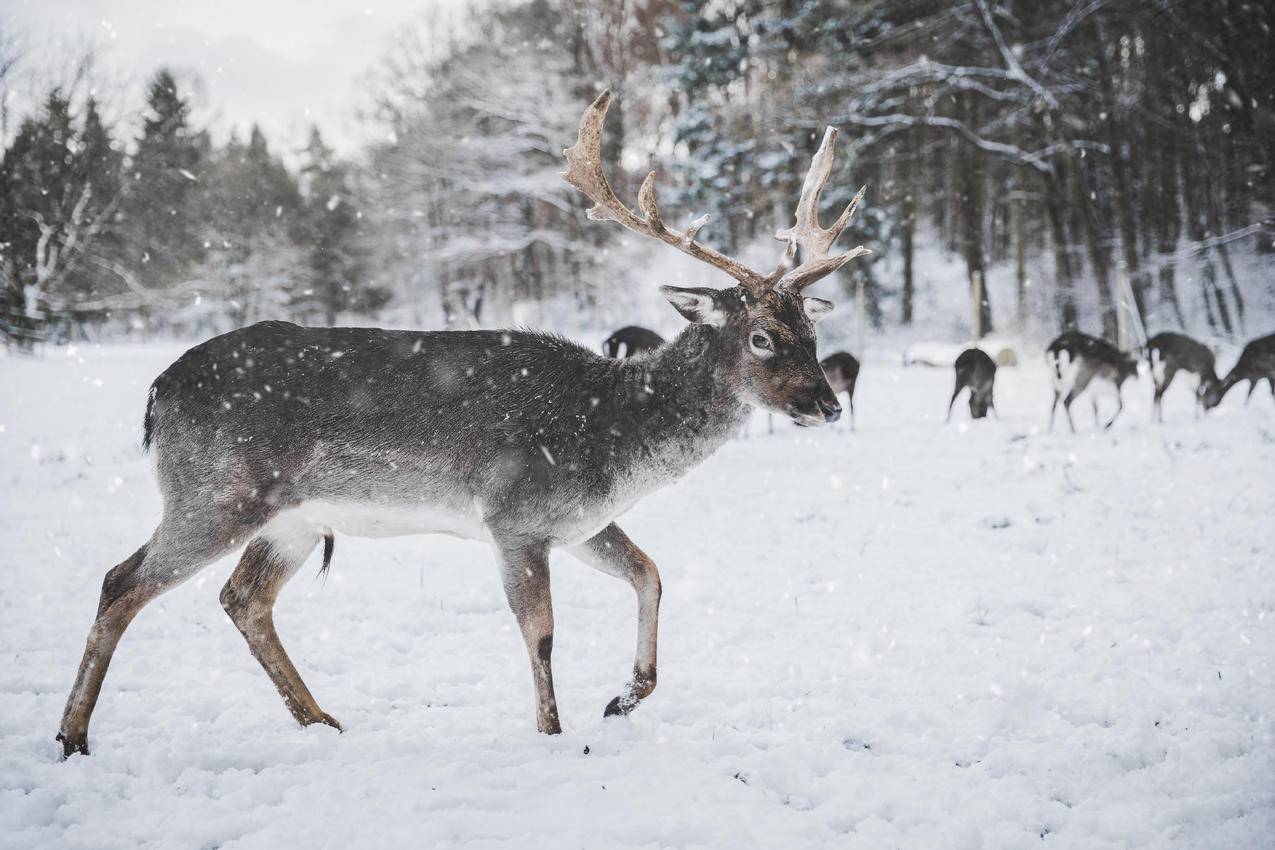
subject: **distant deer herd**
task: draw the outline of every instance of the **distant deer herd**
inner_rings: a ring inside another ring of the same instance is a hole
[[[1147,340],[1145,351],[1154,386],[1153,416],[1163,422],[1162,397],[1179,372],[1194,379],[1197,413],[1215,408],[1230,389],[1246,380],[1249,384],[1246,403],[1264,379],[1275,398],[1275,333],[1250,341],[1224,379],[1217,376],[1214,354],[1207,346],[1185,335],[1165,331]],[[1076,331],[1067,331],[1055,339],[1044,351],[1054,392],[1049,423],[1051,432],[1060,402],[1072,431],[1076,431],[1070,405],[1089,388],[1095,421],[1100,423],[1096,388],[1101,388],[1115,397],[1117,409],[1102,427],[1108,430],[1123,409],[1122,385],[1138,373],[1140,357],[1119,350],[1104,340]],[[989,354],[974,346],[963,351],[954,362],[955,384],[947,409],[947,421],[951,420],[953,406],[962,391],[967,390],[971,418],[979,419],[996,412],[993,394],[997,365]],[[853,423],[855,390],[861,362],[848,352],[838,351],[819,362],[835,394],[846,393]],[[611,357],[630,357],[659,348],[663,340],[656,332],[637,326],[626,326],[604,341],[603,350]],[[618,355],[621,344],[628,348]]]
[[[719,269],[737,282],[728,289],[661,287],[663,295],[690,324],[670,341],[631,325],[606,340],[604,357],[556,336],[523,331],[419,332],[353,328],[308,328],[267,321],[213,338],[187,351],[152,383],[143,420],[143,445],[152,453],[164,508],[151,538],[106,574],[78,673],[66,703],[58,736],[64,756],[88,752],[88,726],[113,653],[125,629],[144,606],[230,552],[243,551],[219,598],[298,724],[341,725],[319,705],[281,644],[272,616],[277,595],[322,540],[328,565],[334,530],[365,537],[439,532],[490,544],[531,665],[537,729],[549,735],[561,731],[551,665],[554,635],[548,554],[564,548],[592,567],[627,582],[636,594],[638,633],[632,673],[603,714],[626,715],[656,688],[660,577],[655,564],[614,521],[640,498],[678,479],[737,434],[755,409],[785,417],[802,428],[834,423],[843,411],[837,395],[844,392],[852,415],[860,362],[845,351],[817,358],[815,325],[834,305],[802,291],[864,253],[862,246],[837,255],[830,252],[863,197],[862,188],[830,227],[819,225],[819,199],[831,172],[835,129],[828,127],[803,183],[793,226],[775,234],[786,246],[775,269],[761,273],[695,240],[707,216],[678,231],[663,223],[652,172],[641,185],[636,212],[619,200],[603,172],[600,139],[611,96],[604,92],[585,110],[562,177],[592,202],[588,218],[616,223]],[[1275,335],[1253,341],[1224,380],[1217,377],[1209,350],[1178,334],[1160,334],[1148,344],[1157,403],[1178,371],[1197,375],[1199,406],[1213,408],[1236,382],[1267,380],[1275,393]],[[1071,423],[1071,403],[1090,386],[1119,386],[1138,369],[1134,358],[1092,337],[1068,332],[1048,347],[1056,400]],[[995,361],[975,348],[959,356],[948,417],[959,393],[968,390],[971,417],[994,413]]]

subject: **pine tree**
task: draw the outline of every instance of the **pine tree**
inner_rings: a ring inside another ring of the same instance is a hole
[[[202,256],[202,247],[192,203],[201,168],[199,139],[189,125],[189,105],[179,92],[176,80],[170,71],[160,70],[149,86],[144,124],[135,155],[127,170],[126,190],[121,217],[127,232],[126,261],[148,288],[165,288],[179,282],[193,263]]]
[[[350,309],[375,310],[386,301],[386,292],[361,282],[365,264],[359,231],[360,215],[355,207],[348,166],[340,161],[325,143],[318,128],[313,126],[304,157],[301,175],[305,192],[305,242],[309,247],[309,280],[308,295],[293,302],[301,306],[314,305],[327,325],[334,325],[339,312]]]

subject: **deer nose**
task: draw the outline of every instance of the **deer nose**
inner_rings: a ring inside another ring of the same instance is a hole
[[[834,423],[840,418],[842,411],[840,404],[834,398],[830,400],[820,399],[817,403],[820,411],[823,415],[826,423]]]

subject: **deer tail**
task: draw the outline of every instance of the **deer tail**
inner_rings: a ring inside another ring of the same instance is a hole
[[[330,568],[331,560],[334,550],[334,534],[330,528],[324,531],[323,536],[323,560],[318,575],[326,580],[326,577]]]

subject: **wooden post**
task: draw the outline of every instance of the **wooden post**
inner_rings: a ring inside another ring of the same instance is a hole
[[[1117,265],[1117,315],[1119,346],[1124,351],[1144,348],[1147,340],[1145,329],[1132,289],[1131,280],[1126,266],[1123,262]]]
[[[1011,205],[1011,225],[1014,239],[1016,290],[1016,308],[1017,330],[1021,336],[1025,331],[1027,311],[1027,287],[1025,231],[1023,208],[1023,192],[1021,187],[1013,199]]]
[[[857,343],[856,357],[862,364],[866,348],[866,282],[861,274],[857,279],[856,290]]]
[[[1125,298],[1123,285],[1124,275],[1122,270],[1117,272],[1117,287],[1118,291],[1116,309],[1117,339],[1117,347],[1122,351],[1128,351],[1130,347],[1130,337],[1127,318],[1127,306]]]
[[[983,337],[982,319],[983,285],[983,275],[981,271],[976,270],[971,274],[972,292],[972,319],[973,339],[977,341]]]

